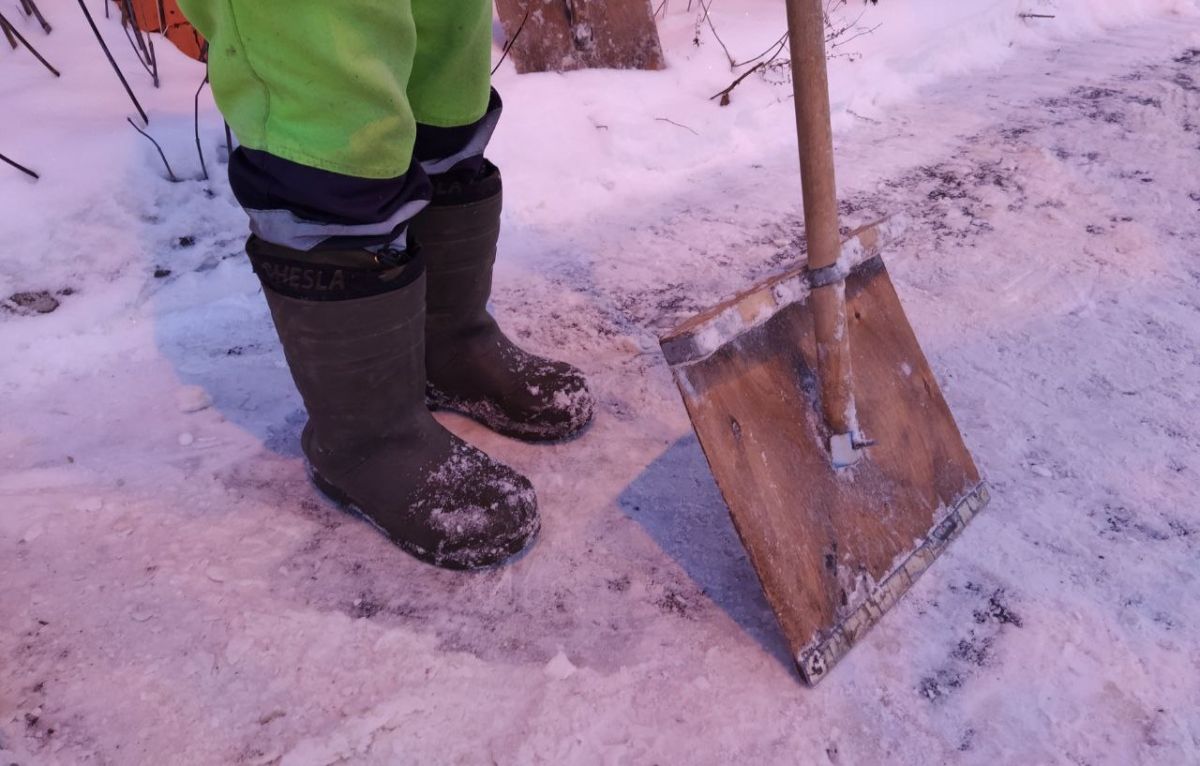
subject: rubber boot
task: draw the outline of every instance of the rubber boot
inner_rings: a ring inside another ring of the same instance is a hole
[[[309,414],[301,439],[313,482],[329,497],[368,519],[403,549],[429,564],[457,570],[494,565],[524,549],[540,529],[535,496],[529,480],[450,434],[431,417],[425,401],[425,278],[420,260],[400,250],[377,254],[362,250],[310,253],[281,248],[252,237],[246,248],[261,282],[294,380]]]
[[[487,162],[479,173],[435,175],[433,202],[413,219],[411,230],[427,262],[426,364],[428,372],[427,396],[431,407],[454,410],[471,417],[500,434],[528,441],[557,441],[579,434],[593,417],[594,401],[582,372],[571,365],[526,353],[507,338],[487,310],[498,240],[502,199],[499,169]]]

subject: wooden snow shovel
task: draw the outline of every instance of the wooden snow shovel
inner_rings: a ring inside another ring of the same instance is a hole
[[[821,0],[787,0],[809,263],[771,279],[683,323],[660,340],[702,447],[768,599],[781,624],[804,681],[814,685],[897,600],[987,502],[987,492],[901,306],[879,253],[895,226],[886,222],[856,232],[843,242],[839,234]]]

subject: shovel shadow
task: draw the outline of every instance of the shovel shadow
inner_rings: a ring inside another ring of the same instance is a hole
[[[723,611],[750,637],[790,672],[796,673],[794,661],[755,572],[734,529],[729,513],[710,471],[696,436],[690,434],[676,441],[627,486],[617,499],[622,512],[643,527],[663,551],[678,563],[709,600]]]

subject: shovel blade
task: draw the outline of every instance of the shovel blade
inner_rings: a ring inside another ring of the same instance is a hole
[[[834,469],[827,448],[829,435],[821,416],[812,315],[806,304],[808,276],[804,267],[774,278],[681,325],[661,341],[711,469],[805,682],[814,686],[895,602],[988,501],[988,494],[914,334],[875,245],[877,232],[870,230],[847,242],[861,254],[846,281],[847,311],[858,418],[864,435],[875,442],[852,468]]]

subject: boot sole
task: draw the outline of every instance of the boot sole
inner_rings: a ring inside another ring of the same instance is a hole
[[[319,475],[310,463],[307,467],[309,478],[317,489],[341,509],[349,514],[370,524],[399,548],[423,563],[442,569],[458,571],[473,571],[494,568],[514,562],[523,556],[517,555],[529,552],[540,533],[540,518],[532,531],[525,537],[515,539],[496,548],[503,552],[503,557],[475,564],[468,564],[438,556],[424,548],[391,534],[373,518],[362,510],[347,494]]]

